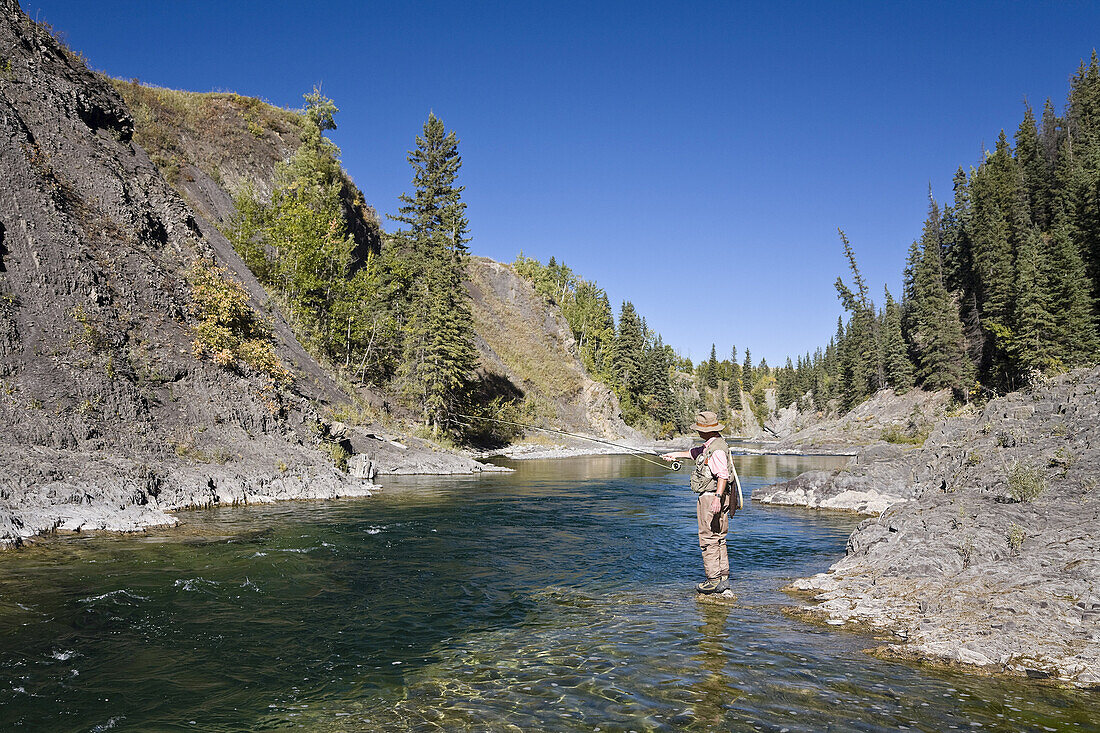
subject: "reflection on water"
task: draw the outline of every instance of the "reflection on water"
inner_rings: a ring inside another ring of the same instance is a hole
[[[823,730],[1090,729],[1099,697],[1019,682],[965,677],[875,660],[859,651],[878,642],[868,637],[805,625],[778,612],[790,600],[777,590],[789,578],[820,571],[840,556],[857,518],[750,505],[733,520],[729,543],[736,604],[700,603],[691,590],[701,571],[687,469],[676,474],[628,457],[600,457],[513,463],[516,473],[476,477],[387,479],[383,494],[365,501],[298,503],[184,513],[187,526],[136,537],[98,537],[53,541],[0,559],[0,730],[337,730],[406,729],[637,730]],[[813,467],[842,465],[844,459],[738,456],[745,491]]]

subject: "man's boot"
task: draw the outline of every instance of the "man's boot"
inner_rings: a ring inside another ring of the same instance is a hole
[[[709,578],[696,586],[696,592],[703,594],[711,594],[721,592],[723,580],[722,578]],[[728,578],[725,581],[725,589],[729,589]]]

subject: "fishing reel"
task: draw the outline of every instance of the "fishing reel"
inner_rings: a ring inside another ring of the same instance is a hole
[[[671,462],[671,467],[673,471],[679,471],[681,467],[681,463],[679,460],[675,460]]]

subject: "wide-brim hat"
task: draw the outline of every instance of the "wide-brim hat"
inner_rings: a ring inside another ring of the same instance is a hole
[[[725,429],[725,426],[719,422],[716,413],[711,411],[704,411],[696,413],[695,422],[693,429],[700,432],[720,432]]]

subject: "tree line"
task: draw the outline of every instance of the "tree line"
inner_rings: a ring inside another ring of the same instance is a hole
[[[686,427],[687,397],[674,381],[673,374],[679,358],[661,336],[651,330],[630,301],[623,301],[616,321],[606,292],[594,282],[579,277],[566,265],[551,257],[546,265],[521,253],[512,266],[517,273],[530,281],[537,292],[559,307],[571,329],[583,364],[590,375],[609,386],[618,397],[625,423],[655,434],[680,432]]]
[[[1094,363],[1100,355],[1097,310],[1100,299],[1100,63],[1094,50],[1089,64],[1082,63],[1071,79],[1069,95],[1060,115],[1048,98],[1038,119],[1027,105],[1011,143],[1003,130],[977,166],[955,172],[952,203],[942,207],[930,196],[922,233],[909,248],[900,303],[886,289],[883,306],[876,308],[856,263],[854,252],[843,231],[840,236],[851,273],[851,286],[838,277],[836,286],[849,320],[839,323],[835,341],[837,365],[835,388],[842,409],[849,409],[883,386],[902,392],[916,385],[931,390],[951,388],[959,399],[1017,389],[1042,374]]]
[[[804,410],[812,409],[813,399],[806,393],[814,391],[828,401],[835,378],[835,345],[797,359],[797,367],[789,358],[785,367],[771,368],[765,359],[754,365],[750,349],[745,349],[743,361],[739,362],[737,346],[730,347],[730,358],[719,360],[713,343],[709,357],[694,365],[691,360],[680,356],[651,329],[631,301],[623,301],[616,319],[604,288],[575,274],[570,267],[551,256],[546,264],[521,254],[512,265],[516,272],[530,281],[534,289],[560,308],[570,327],[586,371],[616,392],[626,424],[657,435],[672,435],[688,430],[698,409],[714,409],[722,421],[737,429],[737,420],[752,419],[762,424],[767,416],[767,391],[775,389],[780,407],[799,402]]]

